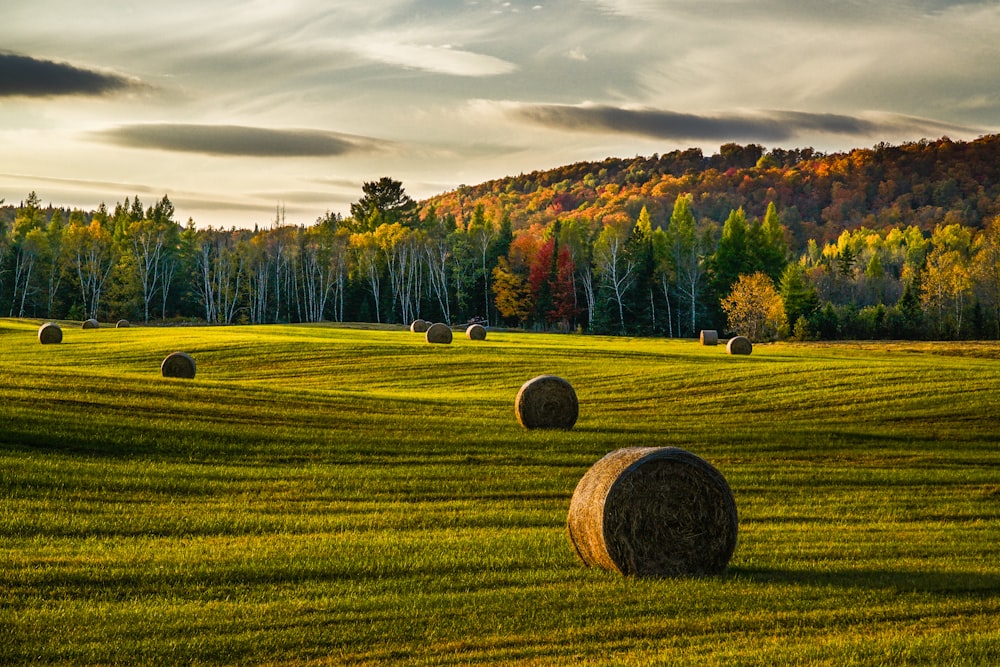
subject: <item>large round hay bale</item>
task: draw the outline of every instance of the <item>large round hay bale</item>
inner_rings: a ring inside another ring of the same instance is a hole
[[[515,399],[515,413],[520,424],[524,427],[530,429],[572,429],[578,417],[579,407],[577,396],[571,384],[560,376],[544,375],[532,379],[522,385]]]
[[[82,324],[82,329],[94,329],[99,328],[99,321],[93,318],[85,320]]]
[[[673,447],[635,447],[611,452],[592,466],[579,482],[572,497],[567,522],[568,536],[581,560],[586,564],[640,577],[695,576],[720,574],[725,570],[735,548],[738,529],[736,504],[725,478],[710,463],[687,451]]]
[[[714,346],[718,344],[718,334],[716,330],[702,330],[700,333],[700,343],[704,346]]]
[[[425,333],[430,325],[431,324],[422,319],[416,319],[411,323],[410,327],[410,331],[414,333]]]
[[[124,319],[122,319],[116,322],[116,328],[128,328],[130,325],[129,321]]]
[[[58,324],[50,322],[42,325],[41,326],[38,331],[38,339],[41,344],[57,344],[62,342],[63,336],[61,328]]]
[[[466,335],[469,340],[485,340],[487,335],[487,331],[485,327],[479,324],[471,324],[466,330]]]
[[[186,378],[195,378],[196,368],[195,360],[189,355],[183,352],[173,352],[165,358],[161,364],[161,372],[163,377]]]
[[[751,342],[748,338],[741,336],[737,336],[730,339],[727,344],[727,353],[731,355],[748,355],[752,354],[753,346]]]
[[[430,343],[449,344],[452,342],[452,333],[451,329],[448,325],[441,323],[433,323],[427,329],[425,335],[426,342]]]

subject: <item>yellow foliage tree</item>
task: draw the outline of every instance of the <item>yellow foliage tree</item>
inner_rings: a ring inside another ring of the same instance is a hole
[[[721,305],[727,316],[730,329],[754,342],[775,339],[779,328],[784,322],[785,316],[783,302],[770,277],[761,271],[750,275],[740,275],[729,296],[722,300]]]

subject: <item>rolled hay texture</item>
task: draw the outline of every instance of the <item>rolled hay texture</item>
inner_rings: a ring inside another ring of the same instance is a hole
[[[161,372],[164,377],[187,378],[195,378],[196,366],[194,359],[189,355],[183,352],[174,352],[167,356],[161,364]]]
[[[727,353],[731,355],[748,355],[752,354],[753,346],[751,342],[748,338],[741,336],[737,336],[730,339],[727,344]]]
[[[61,328],[58,324],[49,322],[42,325],[41,326],[38,331],[38,339],[41,344],[58,344],[62,342],[63,336]]]
[[[414,333],[425,333],[429,327],[429,323],[422,319],[417,319],[412,322],[410,327],[410,331]]]
[[[425,335],[426,342],[430,343],[449,344],[452,342],[452,333],[451,329],[448,325],[441,323],[433,323],[427,329]]]
[[[487,331],[482,325],[476,324],[471,324],[466,330],[466,335],[469,340],[485,340],[487,335]]]
[[[543,375],[532,379],[522,385],[515,399],[515,412],[519,423],[526,429],[572,429],[578,417],[579,407],[576,392],[570,383],[561,377],[550,375]]]
[[[91,318],[84,321],[82,325],[82,329],[94,329],[99,328],[99,322],[95,319]]]
[[[700,333],[700,343],[704,346],[714,346],[718,344],[718,334],[716,330],[702,330]]]
[[[734,497],[724,477],[710,464],[694,454],[676,447],[634,447],[611,452],[592,466],[579,482],[572,497],[567,522],[568,537],[584,565],[617,571],[625,575],[643,577],[670,577],[717,575],[725,571],[736,545],[738,528],[738,517]]]
[[[120,319],[116,324],[116,328],[128,328],[130,325],[129,321],[124,319]]]

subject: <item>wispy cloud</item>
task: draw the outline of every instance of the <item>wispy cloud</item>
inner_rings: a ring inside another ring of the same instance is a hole
[[[353,53],[375,62],[447,75],[467,77],[476,77],[502,75],[516,71],[517,67],[514,63],[492,56],[446,45],[421,44],[402,41],[386,35],[367,35],[362,39],[356,40],[348,46]]]
[[[374,150],[386,144],[374,139],[320,130],[302,129],[279,129],[226,125],[173,124],[162,123],[125,125],[91,133],[92,137],[100,141],[126,147],[197,153],[220,156],[263,157],[329,157]]]
[[[568,105],[507,103],[505,107],[507,115],[515,119],[557,130],[606,134],[627,134],[667,140],[710,141],[746,140],[763,141],[782,141],[803,135],[818,134],[863,137],[879,134],[899,134],[938,135],[948,132],[965,135],[980,133],[976,129],[932,120],[894,114],[849,115],[778,110],[770,110],[708,114],[681,113],[668,110],[641,108],[625,108],[606,105]]]
[[[0,52],[0,97],[102,96],[142,87],[138,81],[119,74],[83,68],[71,64],[40,59],[15,53]]]

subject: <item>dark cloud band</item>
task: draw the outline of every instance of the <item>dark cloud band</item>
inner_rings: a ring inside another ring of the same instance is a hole
[[[135,87],[135,82],[123,76],[80,68],[69,64],[43,60],[17,54],[0,52],[0,97],[102,96],[126,90]]]
[[[376,146],[376,142],[369,139],[316,130],[300,129],[275,129],[228,125],[158,124],[137,124],[122,126],[94,134],[99,140],[126,147],[200,153],[219,156],[265,157],[332,157],[360,151]]]
[[[834,114],[821,114],[791,111],[767,111],[713,115],[684,114],[666,110],[622,108],[604,105],[516,105],[511,112],[516,118],[550,128],[571,131],[632,134],[660,139],[722,141],[733,140],[784,141],[805,133],[817,133],[852,136],[863,136],[888,132],[927,133],[951,132],[968,133],[970,129],[912,117],[885,115],[872,119]]]

